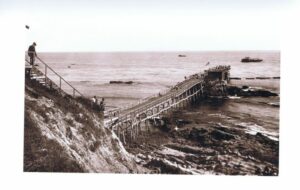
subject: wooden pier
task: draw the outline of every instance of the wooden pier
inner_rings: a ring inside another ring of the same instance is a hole
[[[105,126],[113,130],[123,143],[136,139],[139,135],[141,131],[147,131],[149,127],[149,121],[154,119],[173,109],[179,109],[202,99],[207,96],[226,96],[226,86],[229,81],[230,70],[230,66],[217,66],[196,74],[192,75],[185,80],[173,87],[164,94],[161,94],[148,100],[130,107],[107,111],[104,114],[106,119],[104,120]]]

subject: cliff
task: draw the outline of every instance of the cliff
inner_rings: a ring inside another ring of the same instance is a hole
[[[50,90],[30,80],[26,80],[25,91],[25,115],[24,138],[24,171],[29,172],[94,172],[117,173],[143,173],[147,171],[136,164],[134,160],[134,156],[128,153],[113,132],[103,126],[103,120],[101,114],[92,110],[88,100],[81,98],[74,99],[67,95],[62,96],[55,90]]]

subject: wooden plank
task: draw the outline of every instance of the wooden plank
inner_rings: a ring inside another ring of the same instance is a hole
[[[30,77],[33,79],[45,79],[45,76],[33,76],[35,77]]]

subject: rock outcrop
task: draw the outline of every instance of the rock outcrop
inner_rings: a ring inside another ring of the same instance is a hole
[[[278,96],[278,94],[274,93],[264,89],[251,88],[247,86],[240,87],[234,86],[227,86],[227,91],[228,95],[235,96],[235,95],[240,96],[250,97],[257,96],[263,97]]]

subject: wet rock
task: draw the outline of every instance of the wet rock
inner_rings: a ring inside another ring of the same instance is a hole
[[[111,81],[108,83],[113,84],[133,84],[133,81]]]
[[[227,93],[232,96],[236,95],[240,95],[242,93],[242,89],[236,86],[227,86]]]
[[[262,175],[266,176],[270,176],[277,175],[277,172],[276,172],[271,168],[267,166],[266,166],[263,171],[262,174]]]
[[[279,145],[277,141],[272,140],[261,133],[259,131],[255,136],[256,140],[262,144],[271,146],[275,148],[275,147]]]
[[[213,130],[210,134],[212,138],[214,138],[216,140],[228,140],[235,139],[235,136],[229,133],[219,130]]]
[[[260,96],[264,97],[275,96],[279,96],[275,93],[273,93],[269,91],[265,90],[256,90],[252,92],[252,96]]]
[[[162,119],[151,119],[149,120],[151,125],[155,126],[156,127],[162,131],[167,132],[171,131],[172,130],[172,126],[169,118],[165,117],[160,118]]]
[[[258,167],[256,165],[255,174],[256,175],[262,175],[262,170]]]
[[[181,119],[177,119],[175,122],[178,127],[180,127],[184,125],[186,125],[191,123],[191,121]]]
[[[216,154],[215,151],[211,150],[203,150],[202,148],[195,146],[184,145],[176,144],[168,144],[164,146],[166,146],[166,147],[177,150],[178,151],[179,151],[190,154],[200,155],[204,153],[207,155],[214,155]]]
[[[274,96],[278,96],[278,94],[271,92],[267,90],[261,89],[249,89],[249,87],[247,86],[243,86],[242,88],[235,86],[227,86],[227,93],[232,96],[236,95],[239,96],[246,96],[244,97],[254,96],[267,97]]]
[[[270,105],[274,107],[280,107],[280,103],[278,102],[274,102],[276,103],[268,103],[268,105]]]
[[[187,172],[182,170],[178,167],[177,167],[174,165],[172,165],[167,162],[163,160],[152,160],[145,165],[145,166],[151,168],[157,169],[157,167],[160,171],[160,173],[165,174],[190,174]]]
[[[207,140],[207,132],[209,132],[205,129],[200,128],[202,129],[200,129],[194,128],[189,132],[188,138],[192,140],[195,140],[202,144],[205,144]]]

